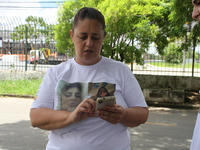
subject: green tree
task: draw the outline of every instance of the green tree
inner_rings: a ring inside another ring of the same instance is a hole
[[[14,27],[14,31],[16,32],[12,33],[11,32],[11,37],[13,41],[17,41],[26,39],[25,38],[25,34],[26,30],[27,27],[27,37],[30,41],[30,42],[34,40],[35,46],[36,44],[36,42],[39,36],[44,35],[49,36],[49,31],[48,31],[51,26],[51,30],[53,29],[52,25],[48,25],[45,23],[43,18],[41,17],[32,16],[28,16],[25,20],[27,22],[26,24],[22,24],[18,26]]]
[[[196,47],[196,46],[200,41],[199,39],[200,27],[196,20],[195,21],[192,17],[193,6],[191,1],[186,1],[180,2],[179,0],[172,0],[172,12],[169,16],[169,17],[171,21],[172,27],[171,27],[174,34],[173,33],[174,38],[181,38],[185,39],[185,43],[184,41],[181,46],[182,48],[183,49],[187,51],[191,46]],[[180,4],[181,3],[181,6]]]
[[[179,0],[171,0],[172,4],[172,12],[169,16],[172,26],[172,32],[173,33],[175,40],[176,38],[180,39],[184,39],[184,42],[182,42],[181,47],[181,49],[183,53],[183,69],[185,69],[185,63],[186,55],[190,50],[192,46],[193,59],[195,59],[195,48],[196,46],[200,41],[199,39],[200,27],[192,17],[193,6],[191,1],[184,1],[180,2]],[[194,67],[194,62],[193,65]]]
[[[161,0],[159,4],[158,2],[159,7],[152,17],[151,18],[151,23],[156,25],[159,29],[156,35],[156,37],[154,41],[155,46],[158,53],[159,54],[162,56],[164,55],[164,51],[165,47],[171,42],[169,40],[171,36],[171,32],[170,27],[171,24],[169,20],[169,16],[171,12],[171,5],[170,0],[163,0],[162,2]]]
[[[85,6],[90,7],[96,7],[98,4],[100,0],[79,0],[75,1],[67,1],[60,6],[58,12],[58,19],[57,17],[58,23],[54,29],[55,39],[57,43],[56,42],[56,47],[60,53],[66,53],[68,56],[73,57],[75,54],[75,52],[73,44],[71,40],[70,35],[69,33],[72,28],[73,18],[79,9]]]
[[[57,21],[58,19],[58,24],[56,25],[55,26],[53,33],[55,34],[56,46],[59,52],[66,53],[67,53],[68,56],[72,56],[74,55],[74,51],[72,42],[70,38],[70,34],[69,33],[72,28],[72,20],[75,13],[73,9],[70,9],[70,7],[76,7],[72,5],[76,2],[67,1],[69,2],[65,2],[62,6],[61,5],[58,11],[58,16]]]
[[[104,43],[102,54],[108,57],[128,63],[135,61],[140,64],[145,63],[142,57],[143,53],[147,52],[150,44],[153,42],[158,31],[157,25],[151,23],[151,19],[160,8],[156,6],[161,2],[158,0],[151,1],[145,0],[138,1],[136,0],[126,0],[122,1],[118,0],[110,1],[112,0],[105,0],[100,4],[100,9],[106,17],[108,35]]]
[[[79,8],[87,6],[98,8],[105,16],[107,29],[106,28],[107,34],[106,39],[105,39],[102,51],[102,55],[118,60],[125,62],[133,62],[135,59],[137,63],[143,64],[142,54],[148,51],[149,46],[155,39],[160,30],[158,25],[153,22],[154,19],[162,17],[162,13],[166,11],[167,8],[163,6],[164,2],[160,2],[160,0],[151,0],[153,1],[145,0],[139,0],[141,1],[133,0],[122,0],[124,1],[116,0],[104,0],[98,1],[84,0],[79,0],[75,1],[70,1],[64,3],[60,9],[58,13],[58,20],[59,24],[55,26],[55,38],[57,42],[56,46],[59,52],[65,52],[72,56],[74,55],[74,49],[69,34],[70,29],[72,29],[72,23],[73,17]]]
[[[19,41],[23,39],[25,39],[25,35],[26,29],[27,26],[25,24],[21,24],[21,25],[14,27],[14,31],[15,32],[11,33],[11,39],[14,41]]]
[[[40,34],[44,34],[45,32],[45,30],[43,28],[45,27],[45,23],[42,17],[30,16],[29,16],[24,20],[28,23],[27,27],[28,25],[28,31],[30,38],[30,39],[34,39],[35,43],[34,49],[36,49],[36,41],[38,37]]]
[[[181,52],[179,45],[178,47],[177,43],[170,43],[165,49],[165,54],[164,52],[165,57],[165,61],[169,63],[181,63],[182,61],[182,50]]]

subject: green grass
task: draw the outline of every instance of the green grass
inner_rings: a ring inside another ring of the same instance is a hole
[[[20,79],[22,80],[1,80],[0,83],[0,95],[3,94],[9,94],[26,95],[34,95],[32,96],[36,95],[36,93],[42,81],[42,79],[36,79],[26,80]]]
[[[159,67],[163,67],[178,68],[182,68],[182,64],[175,64],[171,63],[159,62],[150,62],[152,63],[148,63],[148,64]],[[185,63],[185,68],[192,68],[192,63],[187,63],[186,65]],[[194,66],[194,68],[198,68],[196,69],[200,68],[200,64],[199,63],[195,63]]]

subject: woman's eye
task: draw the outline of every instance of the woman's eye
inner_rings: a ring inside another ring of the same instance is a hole
[[[97,37],[93,37],[94,40],[99,40],[101,38]]]
[[[72,93],[66,93],[65,96],[67,97],[71,97],[72,95]]]
[[[76,93],[75,95],[77,98],[81,98],[81,94],[80,93]]]
[[[80,36],[80,39],[86,39],[88,37],[84,36]]]

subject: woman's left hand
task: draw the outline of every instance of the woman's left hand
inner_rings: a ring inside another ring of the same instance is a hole
[[[120,122],[124,117],[125,113],[125,109],[121,106],[120,105],[116,105],[113,107],[105,107],[105,110],[100,110],[97,112],[100,118],[102,118],[102,119],[107,121],[112,124],[116,124]]]

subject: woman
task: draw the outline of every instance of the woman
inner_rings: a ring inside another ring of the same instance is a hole
[[[96,99],[99,97],[110,96],[112,95],[108,92],[107,88],[103,87],[100,87],[98,90],[97,94],[90,97],[92,99],[96,101]]]
[[[110,96],[110,94],[106,88],[104,87],[100,87],[98,91],[97,96],[98,97]]]
[[[60,110],[73,111],[74,111],[75,108],[81,103],[82,99],[81,93],[82,89],[82,86],[78,83],[70,83],[69,85],[67,84],[62,88],[60,96],[60,102],[61,100],[60,107],[61,109]]]
[[[33,103],[30,113],[31,123],[33,127],[37,127],[46,130],[51,130],[46,150],[115,150],[126,150],[130,149],[130,135],[127,127],[135,127],[146,122],[148,115],[148,108],[140,87],[137,81],[129,68],[121,62],[109,59],[100,55],[103,41],[106,35],[104,16],[97,9],[84,7],[78,11],[74,18],[73,28],[70,32],[70,35],[75,47],[76,57],[49,69],[45,76],[38,92],[37,98]],[[69,111],[55,110],[57,107],[57,97],[55,93],[59,80],[63,80],[69,83],[77,82],[88,83],[97,83],[104,82],[114,84],[117,86],[114,94],[116,98],[116,103],[115,107],[106,107],[105,109],[98,112],[99,117],[95,117],[94,110],[96,106],[95,101],[90,98],[86,98],[78,105],[74,111],[70,112]]]

